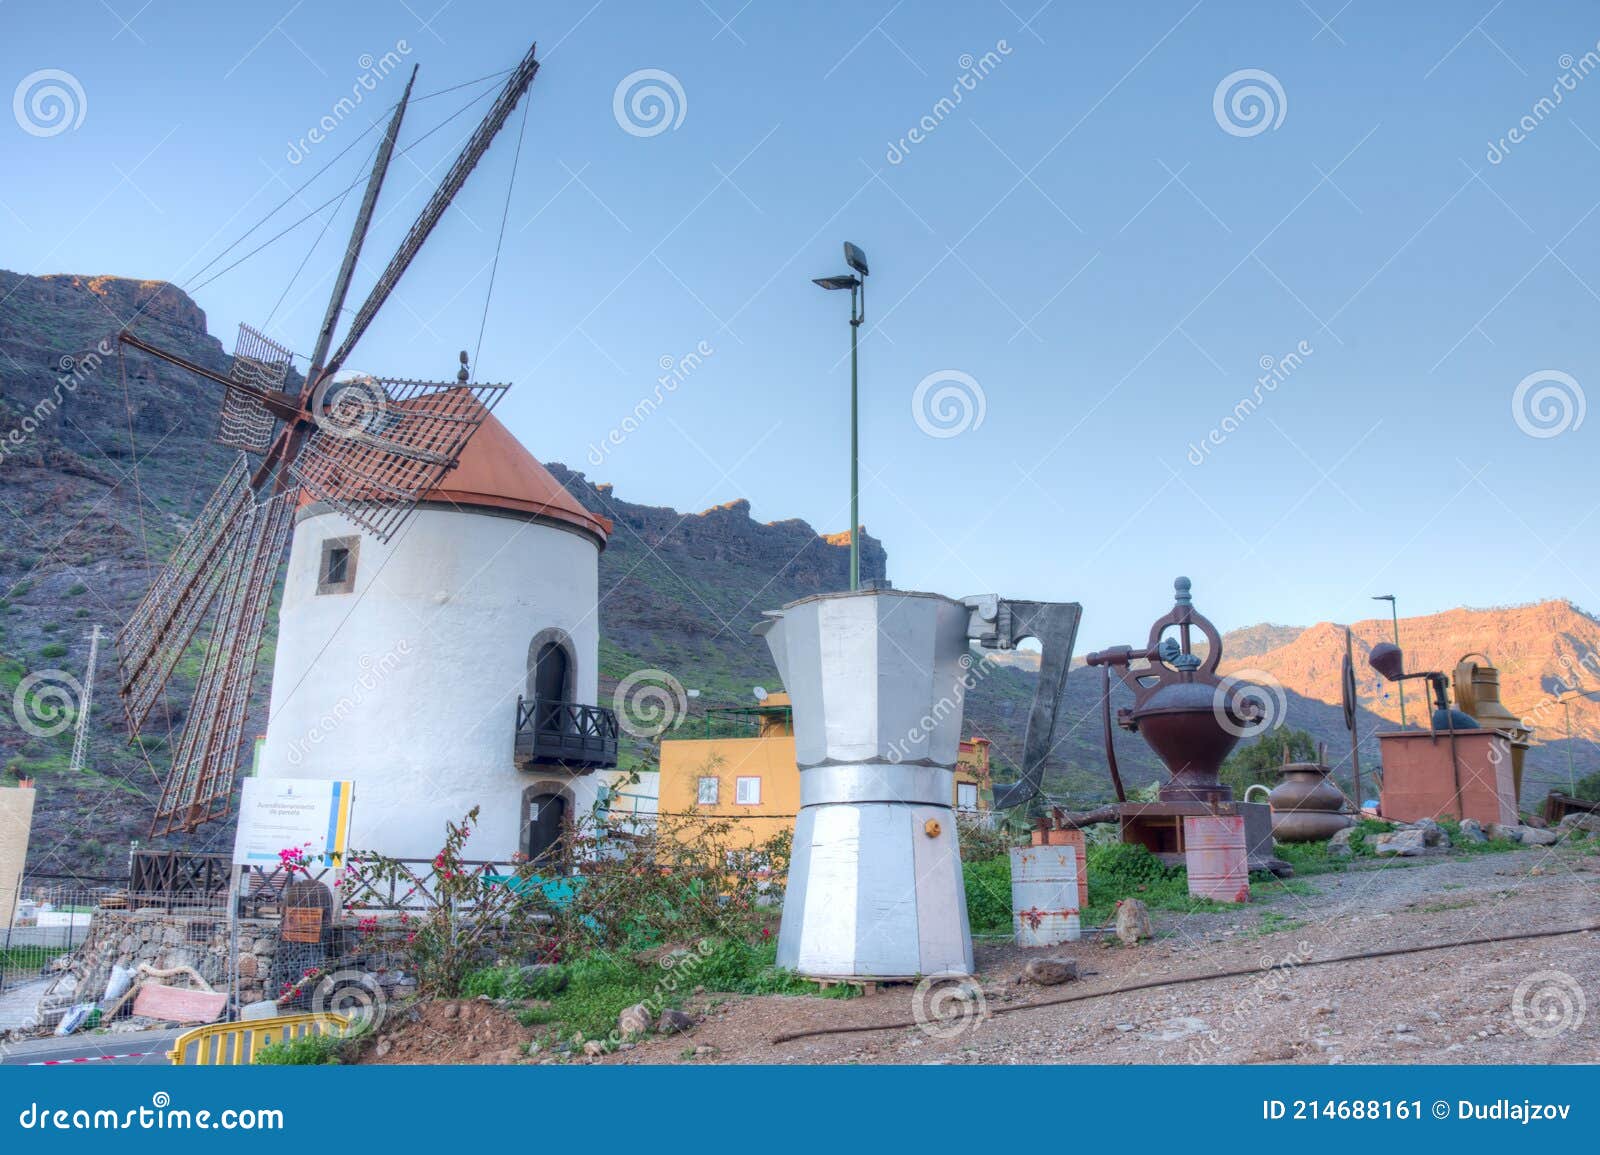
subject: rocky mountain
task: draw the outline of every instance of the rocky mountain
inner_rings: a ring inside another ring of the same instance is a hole
[[[1565,789],[1600,765],[1600,621],[1567,600],[1552,600],[1522,606],[1487,609],[1458,608],[1439,614],[1400,619],[1400,636],[1408,670],[1441,670],[1450,675],[1464,654],[1485,653],[1500,671],[1502,702],[1535,729],[1535,747],[1529,750],[1523,804],[1536,803],[1551,788]],[[1290,704],[1288,723],[1312,731],[1338,753],[1349,745],[1340,712],[1339,679],[1343,654],[1343,626],[1328,621],[1293,633],[1293,639],[1268,649],[1238,653],[1231,634],[1224,636],[1224,672],[1260,671],[1285,688]],[[1375,644],[1393,640],[1393,623],[1386,618],[1351,623],[1359,696],[1366,714],[1361,733],[1399,724],[1399,692],[1369,669],[1366,658]],[[1410,681],[1406,689],[1407,717],[1411,725],[1426,724],[1424,684]],[[1556,698],[1569,689],[1583,693],[1562,705]],[[1281,630],[1285,627],[1256,627],[1243,633],[1255,639],[1263,629]],[[1569,709],[1572,738],[1566,737]]]
[[[234,456],[212,441],[219,403],[213,387],[159,361],[103,343],[125,325],[221,372],[229,359],[194,302],[169,284],[108,277],[26,276],[0,271],[0,567],[0,769],[41,786],[29,871],[117,874],[132,840],[143,840],[206,639],[197,640],[146,737],[130,746],[120,721],[112,636]],[[694,692],[689,713],[750,703],[752,687],[780,684],[764,645],[749,632],[764,610],[847,584],[848,537],[819,533],[802,521],[757,522],[744,499],[690,514],[628,500],[604,483],[554,463],[550,470],[580,501],[616,523],[601,563],[602,700],[628,673],[665,670]],[[1502,669],[1507,704],[1531,718],[1545,740],[1561,735],[1565,715],[1553,698],[1564,687],[1600,686],[1600,623],[1566,601],[1510,609],[1462,610],[1401,622],[1410,667],[1448,669],[1465,651],[1488,650]],[[1337,698],[1341,628],[1327,622],[1307,629],[1263,624],[1225,634],[1225,670],[1254,670],[1280,688],[1283,720],[1325,739],[1336,762],[1348,748]],[[1079,656],[1058,721],[1046,790],[1063,805],[1083,806],[1111,797],[1102,744],[1100,672],[1083,667]],[[967,701],[968,731],[989,738],[1002,773],[1019,763],[1038,657],[1025,651],[980,664]],[[1528,798],[1567,781],[1567,751],[1579,776],[1600,766],[1600,700],[1572,702],[1573,743],[1547,741],[1531,753]],[[40,687],[58,683],[78,702],[94,625],[103,630],[85,767],[71,774],[72,708],[39,726]],[[1355,623],[1362,678],[1363,764],[1376,764],[1374,732],[1398,719],[1398,699],[1364,670],[1367,649],[1390,635],[1386,619]],[[1162,771],[1139,737],[1118,731],[1115,738],[1124,778],[1135,786],[1158,780]],[[247,734],[262,733],[275,618],[270,618]],[[893,577],[883,543],[866,534],[861,567],[866,578]],[[201,849],[228,845],[232,830],[221,824],[163,845]],[[625,755],[634,764],[649,763],[649,745],[637,745]]]

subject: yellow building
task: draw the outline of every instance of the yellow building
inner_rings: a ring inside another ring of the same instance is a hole
[[[787,694],[773,693],[755,707],[707,710],[704,737],[665,740],[660,744],[658,813],[664,817],[728,817],[740,819],[734,831],[737,842],[754,847],[793,827],[800,802],[800,774],[796,763],[791,704]],[[960,811],[975,813],[988,810],[992,799],[988,739],[962,740],[951,803]]]
[[[20,892],[29,843],[36,791],[28,780],[15,787],[0,786],[0,930],[11,925]]]

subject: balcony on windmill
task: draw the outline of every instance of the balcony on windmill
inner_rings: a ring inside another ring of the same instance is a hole
[[[608,708],[567,701],[540,699],[527,700],[519,695],[513,757],[519,769],[556,765],[584,772],[615,767],[617,763],[618,723],[614,711]]]

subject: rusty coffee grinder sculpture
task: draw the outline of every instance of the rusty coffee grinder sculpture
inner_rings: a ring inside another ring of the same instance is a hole
[[[1092,816],[1099,822],[1114,814],[1121,825],[1123,842],[1142,844],[1172,864],[1184,860],[1184,816],[1244,815],[1251,869],[1287,869],[1272,855],[1271,818],[1266,804],[1235,802],[1230,788],[1219,780],[1219,769],[1240,738],[1259,731],[1266,720],[1259,687],[1239,679],[1219,677],[1216,672],[1222,657],[1222,639],[1214,624],[1193,608],[1190,579],[1177,577],[1173,609],[1152,625],[1145,648],[1118,646],[1089,654],[1087,664],[1102,668],[1103,714],[1106,760],[1120,804]],[[1110,676],[1113,671],[1134,697],[1133,706],[1117,709],[1117,726],[1141,735],[1171,774],[1153,803],[1129,803],[1118,769],[1111,721]],[[1196,632],[1205,639],[1204,656],[1195,652]]]

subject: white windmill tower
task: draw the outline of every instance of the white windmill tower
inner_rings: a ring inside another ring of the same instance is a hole
[[[266,457],[252,477],[241,455],[117,637],[125,712],[136,736],[202,621],[214,614],[214,629],[151,832],[159,835],[225,817],[230,810],[252,677],[284,543],[293,530],[262,773],[266,776],[355,779],[359,801],[351,844],[401,857],[433,853],[448,819],[480,804],[484,835],[474,852],[499,858],[542,845],[583,797],[582,776],[616,761],[616,717],[595,705],[597,653],[597,559],[611,525],[585,511],[489,413],[506,386],[470,383],[466,367],[448,383],[335,376],[530,84],[539,66],[530,47],[382,272],[336,351],[329,351],[412,89],[409,81],[378,152],[301,391],[286,393],[290,352],[243,325],[230,375],[219,375],[124,331],[118,340],[225,386],[219,442]]]

